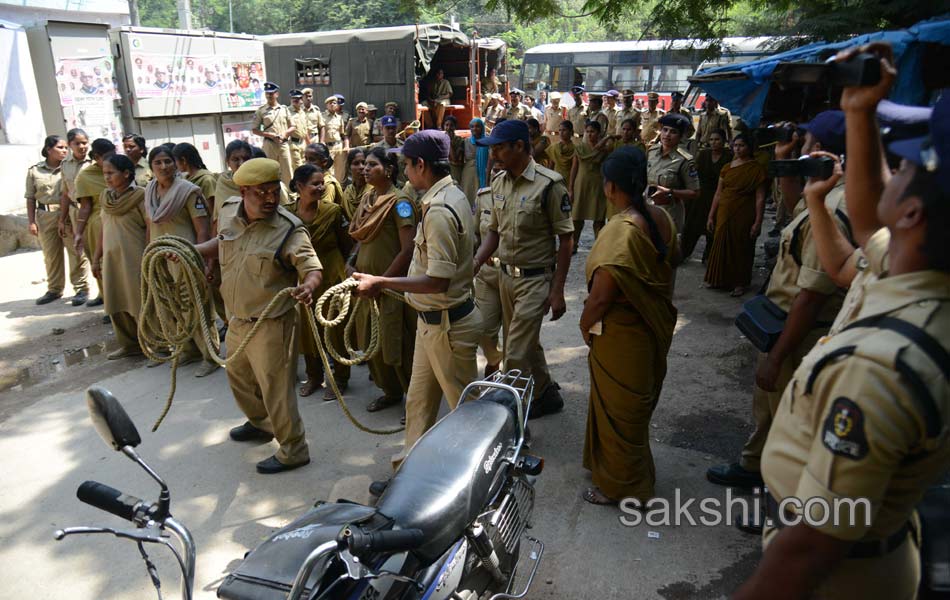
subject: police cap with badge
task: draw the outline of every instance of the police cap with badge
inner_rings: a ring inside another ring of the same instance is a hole
[[[401,147],[389,149],[389,152],[402,154],[406,159],[421,160],[430,165],[449,165],[450,146],[451,142],[447,134],[438,130],[424,130],[409,136]],[[412,215],[412,205],[406,200],[401,200],[396,206],[397,214],[404,219]]]
[[[269,81],[264,83],[263,88],[264,92],[269,94],[278,92],[280,88],[277,84]]]

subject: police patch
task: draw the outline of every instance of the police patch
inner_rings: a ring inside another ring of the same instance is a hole
[[[571,213],[571,203],[569,195],[565,193],[562,198],[560,209],[562,213]]]
[[[845,397],[839,397],[834,402],[822,428],[822,442],[833,454],[856,460],[860,460],[866,456],[869,449],[865,431],[864,415],[859,406],[851,400]]]
[[[404,218],[408,218],[412,216],[413,210],[411,204],[407,200],[402,200],[396,204],[396,212],[399,217]]]
[[[202,210],[206,208],[205,204],[203,199],[199,197],[199,198],[196,199],[195,204],[195,208],[199,210]]]

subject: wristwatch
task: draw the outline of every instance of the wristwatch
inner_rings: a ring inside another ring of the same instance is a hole
[[[674,195],[672,190],[671,189],[668,193],[668,198],[670,202],[673,202],[675,200]]]

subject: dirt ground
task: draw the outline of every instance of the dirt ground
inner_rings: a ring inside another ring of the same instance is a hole
[[[44,292],[40,253],[26,252],[0,258],[0,269],[7,283],[0,289],[0,469],[16,492],[0,491],[0,563],[0,579],[16,582],[11,597],[148,598],[148,582],[134,553],[114,540],[94,539],[53,544],[52,526],[114,520],[78,503],[71,490],[86,477],[114,483],[134,480],[138,496],[150,490],[120,456],[108,454],[90,427],[81,400],[84,387],[97,382],[116,390],[142,431],[149,454],[170,481],[181,504],[177,516],[192,527],[199,544],[198,597],[213,597],[213,587],[241,554],[274,527],[285,524],[315,499],[344,497],[367,502],[366,484],[386,475],[386,462],[400,441],[358,434],[333,405],[310,399],[300,401],[315,461],[310,467],[282,476],[279,495],[255,473],[251,461],[267,457],[264,448],[238,451],[226,438],[227,429],[241,422],[222,372],[200,381],[183,372],[169,422],[155,434],[146,433],[167,394],[168,369],[145,369],[143,360],[105,361],[112,338],[111,327],[102,323],[102,311],[60,302],[37,308],[32,301]],[[590,478],[579,465],[585,432],[588,388],[587,351],[576,328],[584,297],[583,266],[593,240],[588,224],[566,284],[568,311],[560,321],[544,323],[541,339],[555,378],[567,403],[564,412],[532,422],[533,451],[545,457],[546,468],[539,480],[533,534],[546,542],[544,561],[529,598],[628,598],[701,599],[726,597],[753,570],[759,555],[759,541],[726,525],[712,528],[668,527],[651,531],[621,526],[619,508],[590,506],[579,498]],[[679,312],[664,389],[652,423],[658,496],[670,498],[679,491],[694,497],[723,496],[723,490],[704,481],[708,466],[735,458],[750,429],[749,411],[755,351],[732,324],[742,302],[723,293],[700,288],[704,271],[701,241],[691,260],[678,269],[675,304]],[[375,394],[364,368],[356,368],[347,398],[358,412]],[[81,585],[55,576],[65,568],[83,570]],[[371,417],[373,424],[393,425],[398,413],[388,411]],[[758,257],[752,290],[764,280],[763,256]],[[40,459],[23,447],[47,439]],[[164,562],[166,585],[174,587],[174,569]]]

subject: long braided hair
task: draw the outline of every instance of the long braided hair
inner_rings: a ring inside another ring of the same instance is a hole
[[[651,240],[658,253],[658,262],[662,262],[666,257],[668,249],[658,227],[646,205],[644,197],[644,191],[647,185],[647,163],[645,155],[640,149],[632,146],[627,146],[618,149],[611,153],[603,162],[601,169],[604,180],[612,182],[631,198],[634,209],[640,213],[647,223]]]

